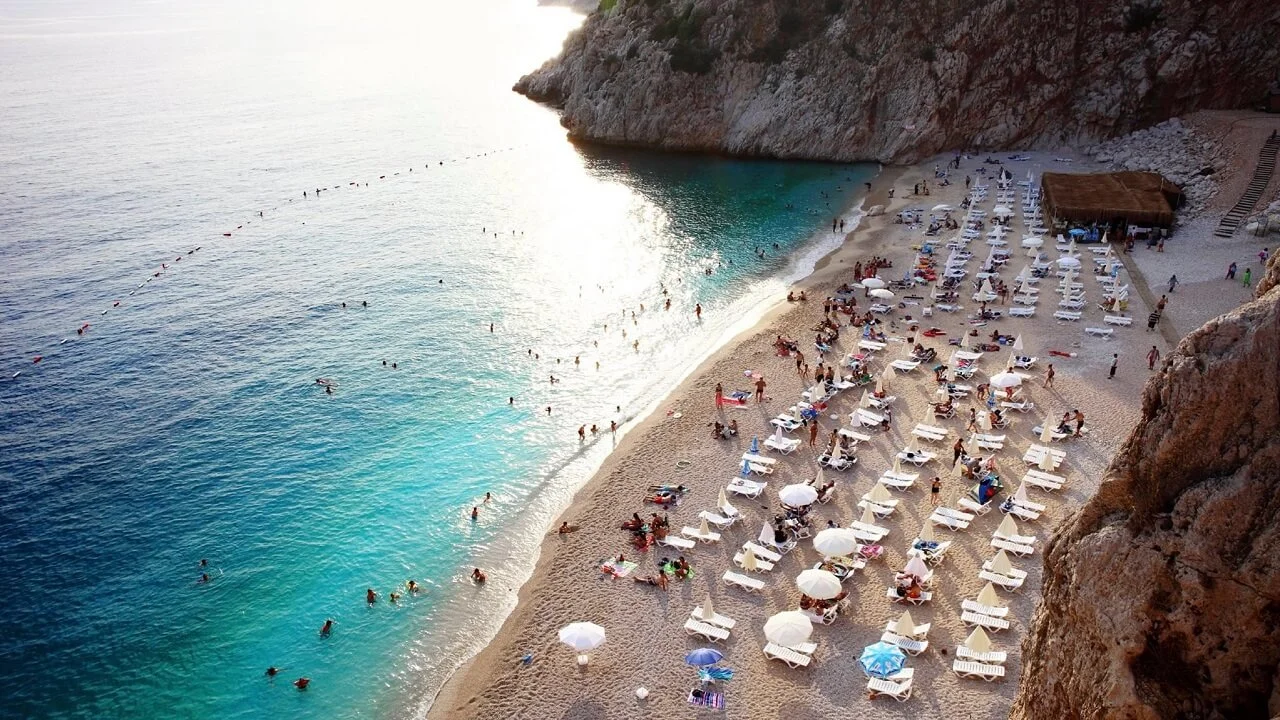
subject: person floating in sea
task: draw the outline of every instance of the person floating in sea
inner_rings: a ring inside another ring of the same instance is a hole
[[[366,593],[366,601],[368,605],[372,605],[376,603],[377,599],[377,594],[373,589],[369,588]]]
[[[470,514],[471,520],[474,521],[478,520],[478,507],[473,507]]]
[[[486,492],[484,496],[483,503],[488,503],[492,500],[491,492]]]
[[[486,574],[478,567],[473,569],[473,571],[471,575],[471,579],[476,583],[481,584],[486,582],[487,578]]]
[[[198,579],[198,584],[205,584],[210,582],[210,576],[206,573],[202,573],[199,580]]]
[[[264,674],[269,678],[273,678],[277,676],[281,669],[274,666],[269,666],[266,670]]]
[[[413,579],[407,580],[406,586],[407,590],[412,594],[417,594],[419,591],[419,586]]]
[[[298,690],[302,691],[306,690],[310,683],[310,679],[306,677],[300,677],[293,683]]]
[[[401,596],[395,592],[390,592],[388,596],[390,603],[396,604],[398,600]]]
[[[334,623],[333,619],[326,619],[322,626],[319,633],[321,637],[326,638],[330,636]]]

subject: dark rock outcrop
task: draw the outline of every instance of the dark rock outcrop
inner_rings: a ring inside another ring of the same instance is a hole
[[[1116,456],[1098,493],[1059,532],[1047,550],[1043,599],[1023,648],[1023,682],[1011,716],[1015,720],[1061,720],[1073,718],[1265,718],[1280,714],[1280,287],[1280,262],[1272,262],[1252,302],[1186,336],[1145,389],[1142,420]]]
[[[1280,6],[1270,0],[1083,0],[1071,4],[1049,0],[908,0],[603,0],[581,29],[568,37],[561,55],[519,81],[515,90],[560,108],[571,137],[604,143],[773,157],[910,162],[953,148],[1029,148],[1092,143],[1198,109],[1239,107],[1259,101],[1280,65]]]

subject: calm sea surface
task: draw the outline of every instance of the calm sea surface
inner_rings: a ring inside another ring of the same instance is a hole
[[[736,161],[574,148],[551,112],[509,92],[512,81],[550,56],[581,17],[524,0],[480,2],[180,2],[0,0],[0,607],[0,716],[111,718],[383,718],[420,713],[449,671],[489,638],[511,604],[549,522],[612,447],[608,431],[578,444],[578,425],[629,423],[831,246],[830,218],[853,201],[873,167]],[[425,591],[391,606],[385,597],[412,577]],[[489,571],[489,586],[477,590],[465,578],[475,564]],[[494,495],[474,523],[466,515],[487,491]],[[305,694],[288,684],[302,674],[313,680]],[[326,617],[337,621],[331,638],[317,636]],[[285,669],[273,684],[262,673],[272,664]],[[383,597],[367,608],[366,587]],[[314,383],[332,378],[332,396]]]

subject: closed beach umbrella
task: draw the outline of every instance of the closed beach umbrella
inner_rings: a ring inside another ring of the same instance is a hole
[[[723,508],[729,504],[726,493],[724,488],[720,488],[717,501],[717,508]]]
[[[978,427],[983,430],[986,431],[993,429],[992,428],[989,412],[982,411],[977,413],[978,423]]]
[[[1023,340],[1021,333],[1015,337],[1015,340],[1012,346],[1012,350],[1020,351],[1024,350]]]
[[[758,564],[757,559],[752,549],[748,548],[744,554],[742,565],[743,569],[752,572],[756,571],[758,568]]]
[[[882,394],[886,392],[886,386],[885,377],[881,375],[877,377],[875,389],[876,394]]]
[[[991,570],[996,573],[1008,576],[1011,572],[1013,568],[1008,556],[1004,550],[999,550],[993,560]]]
[[[994,290],[991,283],[990,278],[985,278],[982,284],[980,289],[980,293],[984,295],[995,295]]]
[[[1067,253],[1071,255],[1076,255],[1078,252],[1076,241],[1074,235],[1068,247]]]
[[[976,438],[971,434],[964,444],[964,450],[966,455],[970,457],[978,457],[980,450],[977,445]]]
[[[710,648],[701,648],[688,652],[685,657],[685,662],[689,665],[699,667],[712,665],[723,659],[723,655],[720,651]]]
[[[963,350],[968,350],[970,346],[969,336],[969,332],[965,329],[962,333],[959,343],[959,348]]]
[[[749,476],[751,471],[750,470],[749,461],[744,458],[742,465],[740,469],[740,473],[741,477],[745,478]]]
[[[954,383],[956,379],[956,375],[955,368],[953,364],[948,364],[945,374],[945,381],[948,383]]]
[[[874,289],[883,289],[886,285],[885,281],[877,277],[872,277],[870,278],[866,278],[861,282],[865,288]]]
[[[838,466],[843,459],[843,451],[839,442],[836,442],[833,447],[831,455],[831,463]],[[821,487],[820,483],[822,470],[819,468],[819,482],[815,482],[816,487]]]
[[[759,454],[759,445],[758,436],[753,436],[750,447],[750,453],[755,454]]]
[[[915,624],[909,610],[905,610],[893,626],[894,631],[897,635],[910,638],[914,636],[915,632]]]
[[[882,502],[886,500],[892,499],[892,496],[881,482],[876,482],[869,494],[870,499],[878,502]]]
[[[998,527],[998,533],[1006,537],[1014,537],[1019,535],[1019,529],[1014,520],[1012,515],[1006,515]]]
[[[999,598],[992,583],[988,582],[980,592],[977,597],[977,603],[990,607],[1003,607],[1000,603]]]
[[[892,468],[892,472],[896,474],[901,474],[901,459],[895,455],[893,464]]]
[[[715,612],[711,596],[708,593],[701,607],[700,617],[705,620],[709,620],[714,619],[716,613]]]
[[[1022,382],[1022,378],[1019,374],[1006,372],[1004,373],[999,373],[991,377],[989,385],[1002,389],[1020,386]]]
[[[596,624],[587,622],[576,622],[559,629],[559,641],[581,653],[595,649],[604,643],[606,638],[606,633],[604,628]]]
[[[768,641],[786,647],[793,647],[807,641],[812,632],[812,623],[809,617],[800,611],[783,611],[769,618],[764,625],[764,632]]]
[[[1041,454],[1041,456],[1037,466],[1040,470],[1047,472],[1054,469],[1053,458],[1047,450]]]
[[[935,542],[935,537],[932,523],[926,520],[918,534],[918,539],[927,542]]]
[[[868,398],[868,392],[864,389],[859,400],[857,407],[869,407]]]
[[[894,293],[886,289],[881,288],[877,288],[870,291],[869,295],[877,298],[889,300],[893,299],[895,297]]]
[[[860,544],[856,536],[848,528],[827,528],[817,533],[813,540],[814,549],[826,557],[839,557],[849,555],[857,550]]]
[[[934,212],[948,212],[953,210],[952,206],[945,204],[940,204],[934,206],[931,211]]]
[[[1021,482],[1014,494],[1014,499],[1020,502],[1028,502],[1029,498],[1028,498],[1026,486],[1025,482]]]
[[[813,598],[823,600],[832,599],[839,595],[842,589],[840,581],[834,574],[828,571],[819,569],[809,569],[801,572],[796,579],[796,584],[802,593]]]
[[[775,431],[773,434],[774,439],[780,441],[784,439],[783,431],[781,425],[775,427]]]
[[[707,520],[704,516],[701,520],[699,527],[699,533],[704,536],[708,536],[711,532]]]
[[[1050,418],[1046,416],[1042,424],[1042,427],[1039,439],[1042,443],[1050,443],[1053,438],[1053,426]],[[1044,455],[1049,455],[1047,446],[1044,450]]]
[[[859,664],[867,676],[883,678],[893,674],[902,669],[905,664],[905,654],[896,646],[881,641],[865,647],[859,658]]]
[[[875,518],[870,508],[870,507],[865,508],[860,520],[861,524],[873,526],[875,525]]]
[[[819,467],[817,471],[813,485],[820,488],[825,484],[825,477],[823,468]],[[837,442],[836,448],[839,449],[839,445]]]
[[[989,638],[981,626],[977,626],[974,630],[965,640],[963,644],[968,649],[976,653],[985,653],[990,652],[992,646]]]
[[[782,503],[794,507],[801,507],[809,505],[816,501],[818,493],[813,487],[807,484],[792,484],[784,487],[779,491],[779,498]]]
[[[929,570],[925,562],[918,556],[913,556],[908,561],[904,569],[905,572],[921,579],[926,578],[929,574]]]

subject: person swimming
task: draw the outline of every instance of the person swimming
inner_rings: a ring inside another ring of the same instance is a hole
[[[367,604],[372,605],[377,602],[377,593],[373,589],[369,588],[366,593],[366,600]]]
[[[473,506],[470,515],[472,521],[478,520],[478,507]]]
[[[282,670],[274,666],[269,666],[266,670],[264,674],[270,678],[274,678]]]
[[[310,683],[310,679],[305,677],[300,677],[293,683],[297,689],[301,691],[306,690]]]
[[[320,636],[326,638],[330,636],[334,623],[333,619],[326,619],[320,631]]]
[[[413,579],[409,579],[406,585],[407,590],[412,594],[416,594],[420,589],[417,583]]]
[[[482,583],[486,582],[487,578],[486,574],[478,567],[473,569],[473,571],[471,575],[471,579],[476,583]]]

